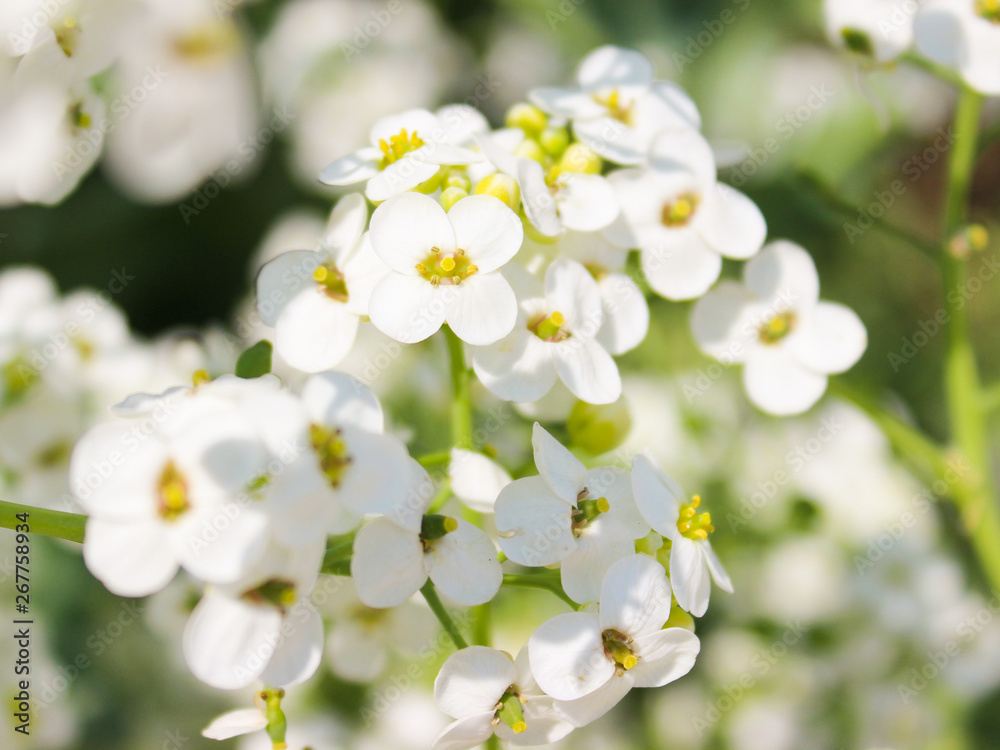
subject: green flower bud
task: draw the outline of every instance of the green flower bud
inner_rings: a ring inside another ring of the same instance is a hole
[[[547,127],[540,135],[538,141],[542,149],[548,154],[554,157],[558,157],[566,150],[570,143],[570,137],[566,127]]]
[[[532,136],[539,134],[547,125],[548,121],[547,115],[534,105],[527,103],[519,103],[512,106],[507,112],[505,119],[506,127],[519,127]]]
[[[516,180],[509,176],[501,173],[495,173],[482,179],[476,186],[474,193],[478,195],[482,194],[491,195],[498,198],[508,205],[512,210],[516,210],[520,203],[520,190]]]
[[[445,211],[449,211],[454,204],[461,199],[466,197],[470,194],[466,190],[458,186],[452,186],[444,189],[439,197],[439,201]]]
[[[573,143],[566,148],[559,161],[560,171],[591,174],[600,174],[603,162],[600,156],[587,146],[581,143]]]
[[[594,405],[578,400],[572,410],[568,419],[567,426],[572,445],[582,448],[592,455],[600,455],[608,452],[621,445],[631,430],[632,420],[627,404],[623,398],[613,403],[605,405]]]

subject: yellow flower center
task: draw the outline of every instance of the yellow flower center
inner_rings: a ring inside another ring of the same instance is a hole
[[[187,482],[174,462],[170,459],[165,466],[160,476],[158,484],[158,513],[164,520],[172,522],[176,520],[190,509]]]
[[[996,24],[1000,24],[1000,0],[977,0],[975,4],[977,14],[989,21]]]
[[[697,209],[701,198],[693,192],[679,196],[676,200],[664,204],[661,213],[661,224],[671,228],[685,226],[689,223]]]
[[[630,127],[632,123],[633,108],[634,102],[624,103],[618,88],[613,88],[610,92],[603,96],[597,93],[592,94],[593,100],[607,109],[610,117]]]
[[[346,303],[349,297],[344,275],[332,262],[321,265],[314,270],[313,277],[318,285],[320,291],[330,298],[340,302]]]
[[[564,316],[560,311],[556,311],[547,316],[543,314],[528,322],[528,329],[539,338],[547,342],[556,342],[563,341],[570,338],[573,335],[563,327],[566,321]]]
[[[478,267],[472,263],[464,250],[458,248],[453,255],[443,254],[438,247],[434,247],[423,263],[418,263],[415,267],[422,277],[434,285],[459,285],[462,280],[478,272]]]
[[[92,127],[93,120],[89,113],[83,110],[83,101],[78,101],[69,108],[69,117],[70,127],[75,130],[86,130]]]
[[[289,580],[275,578],[266,581],[255,588],[244,592],[241,598],[256,604],[270,604],[279,609],[283,614],[296,603],[297,597],[295,584]]]
[[[619,676],[637,665],[639,658],[634,653],[631,647],[632,640],[618,631],[611,629],[603,631],[602,638],[606,657],[615,664],[616,671]]]
[[[240,36],[235,26],[231,23],[220,21],[201,26],[174,40],[174,50],[182,58],[195,63],[212,63],[229,57],[240,48]]]
[[[2,380],[4,392],[2,402],[11,403],[23,397],[39,379],[39,373],[23,356],[19,355],[4,363],[0,371],[0,380]]]
[[[601,515],[610,511],[610,504],[606,497],[600,497],[596,499],[589,499],[589,492],[586,488],[578,494],[577,504],[572,513],[572,529],[575,537],[580,537],[584,528]]]
[[[38,453],[36,460],[37,465],[43,468],[52,468],[63,464],[68,461],[73,449],[72,443],[65,441],[59,441],[48,446]]]
[[[699,495],[694,495],[690,503],[681,506],[677,525],[678,530],[684,537],[694,540],[705,540],[714,529],[711,520],[710,513],[696,514],[696,510],[702,501]]]
[[[331,487],[338,488],[343,480],[346,471],[353,461],[353,457],[348,454],[348,447],[340,429],[330,429],[314,423],[309,426],[310,443],[317,457],[321,471],[328,481]]]
[[[779,342],[791,333],[795,326],[797,318],[795,314],[790,311],[786,311],[775,316],[760,326],[758,333],[760,341],[767,345],[773,345]]]
[[[420,148],[425,145],[425,141],[419,137],[417,131],[410,133],[403,127],[398,134],[391,136],[388,140],[380,139],[378,144],[383,154],[379,166],[381,171],[404,156]]]

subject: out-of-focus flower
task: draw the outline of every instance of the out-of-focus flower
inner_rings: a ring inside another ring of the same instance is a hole
[[[921,53],[938,63],[956,69],[970,87],[986,95],[993,96],[1000,95],[1000,4],[995,0],[928,0],[921,4],[916,18],[914,31],[917,46]]]
[[[827,33],[832,43],[857,53],[874,58],[878,63],[887,63],[904,53],[913,42],[914,16],[918,7],[916,2],[908,4],[892,0],[824,0],[824,14]]]

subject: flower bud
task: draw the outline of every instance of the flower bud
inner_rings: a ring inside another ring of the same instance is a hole
[[[578,400],[570,414],[567,425],[572,445],[582,448],[592,455],[600,455],[608,452],[621,445],[631,430],[632,421],[626,401],[621,398],[612,404],[594,405]]]
[[[560,171],[590,174],[600,174],[602,167],[602,161],[600,156],[587,146],[581,143],[573,143],[566,148],[559,161]]]
[[[439,197],[439,201],[444,210],[448,212],[455,203],[469,195],[467,191],[461,187],[457,186],[452,186],[444,189]]]
[[[560,157],[569,145],[570,139],[569,133],[565,127],[548,127],[539,135],[538,142],[543,150],[548,154],[554,157]]]
[[[519,103],[512,106],[507,112],[505,119],[506,126],[520,128],[530,135],[537,135],[547,126],[548,118],[544,112],[534,105],[527,103]]]
[[[520,190],[516,180],[507,175],[500,173],[495,173],[482,179],[476,186],[474,193],[478,195],[482,194],[491,195],[498,198],[509,206],[512,210],[516,210],[520,203]]]

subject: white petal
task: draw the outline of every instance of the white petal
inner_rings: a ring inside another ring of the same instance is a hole
[[[266,716],[257,708],[233,710],[217,717],[202,731],[202,736],[216,740],[223,740],[264,729],[268,722]]]
[[[562,560],[561,567],[561,580],[564,590],[570,598],[579,603],[598,601],[601,591],[601,583],[612,564],[635,553],[634,540],[625,527],[610,516],[602,516],[588,524],[582,531],[577,541],[576,550]]]
[[[611,224],[618,216],[619,208],[614,190],[605,178],[599,175],[567,173],[562,176],[556,200],[560,222],[565,227],[573,230],[590,232],[599,230]]]
[[[457,519],[458,528],[432,543],[424,556],[424,564],[429,576],[440,592],[456,603],[468,606],[483,604],[493,599],[500,587],[503,573],[493,543],[481,529],[461,519]]]
[[[423,563],[423,551],[419,536],[403,529],[386,519],[377,519],[363,527],[355,538],[351,563],[351,573],[356,585],[359,598],[369,607],[382,608],[398,606],[411,597],[425,583],[427,576]]]
[[[313,676],[318,668],[323,656],[324,628],[322,618],[310,603],[304,601],[293,607],[283,619],[281,637],[276,648],[260,678],[266,685],[286,688],[303,683]]]
[[[614,676],[605,684],[593,692],[579,699],[570,701],[557,701],[555,705],[557,710],[564,715],[577,727],[584,727],[604,715],[613,708],[626,696],[633,686],[633,679],[631,670],[620,676]]]
[[[532,672],[540,688],[549,695],[559,700],[575,700],[599,689],[615,675],[615,667],[605,655],[601,629],[596,616],[585,612],[575,612],[556,615],[538,627],[529,639],[529,658]]]
[[[342,435],[351,459],[351,464],[346,470],[337,489],[339,499],[350,512],[360,516],[376,514],[391,516],[406,502],[409,456],[402,442],[393,436],[376,434],[354,428],[343,428]]]
[[[475,141],[489,162],[495,166],[497,170],[517,179],[518,163],[519,159],[513,153],[503,146],[494,133],[495,136],[477,135]]]
[[[702,547],[706,562],[713,580],[718,587],[730,594],[734,593],[734,589],[730,578],[716,554],[710,543],[706,542]]]
[[[472,357],[475,373],[485,387],[498,397],[509,401],[532,402],[541,398],[550,391],[558,378],[552,356],[552,345],[545,342],[516,323],[513,332],[491,346],[474,348]]]
[[[348,294],[346,305],[349,311],[359,316],[367,316],[369,311],[369,302],[372,292],[379,281],[391,270],[377,255],[371,245],[369,233],[365,233],[358,248],[347,260],[341,269]]]
[[[700,641],[694,634],[684,628],[670,628],[649,633],[635,639],[634,646],[639,656],[638,664],[631,671],[636,687],[661,687],[687,674],[694,665],[700,650]]]
[[[424,340],[439,330],[445,319],[445,302],[438,294],[438,289],[422,277],[406,276],[394,272],[386,275],[376,286],[370,299],[369,312],[372,322],[381,332],[402,343],[416,343]]]
[[[672,230],[669,242],[656,243],[655,247],[642,242],[641,265],[646,278],[653,290],[662,296],[676,301],[696,298],[704,294],[718,278],[722,264],[722,257],[692,231],[688,230]]]
[[[553,743],[567,736],[574,728],[555,707],[555,700],[547,696],[531,696],[527,704],[523,705],[523,714],[527,728],[521,733],[515,734],[509,726],[502,722],[495,727],[495,733],[503,740],[515,746],[535,746]]]
[[[789,354],[802,365],[817,372],[828,374],[843,372],[853,366],[860,358],[867,346],[867,332],[859,317],[847,307],[833,303],[821,302],[811,309],[800,311],[801,317],[787,343]]]
[[[378,174],[377,160],[372,150],[368,149],[339,158],[324,168],[319,177],[320,182],[329,185],[341,186],[353,184],[367,180]]]
[[[439,166],[411,155],[407,155],[397,161],[392,163],[369,179],[365,191],[366,197],[374,203],[385,201],[389,198],[403,194],[435,176],[439,170]]]
[[[565,326],[575,337],[580,336],[593,339],[603,324],[603,305],[597,283],[583,265],[567,258],[558,258],[547,268],[545,276],[545,294],[548,304],[552,306],[553,310],[562,313],[565,319]]]
[[[350,351],[355,341],[359,320],[358,316],[349,311],[345,303],[330,298],[314,283],[313,288],[298,295],[287,304],[278,319],[275,328],[275,348],[284,360],[293,367],[306,372],[318,372],[332,368],[339,364]]]
[[[157,519],[115,522],[90,518],[87,522],[83,552],[87,569],[114,594],[127,597],[147,596],[163,589],[172,580],[179,567],[165,525]]]
[[[597,102],[589,95],[570,88],[549,87],[533,88],[529,93],[529,100],[545,112],[567,118],[576,118],[581,117],[588,118],[599,117],[606,111],[605,107]]]
[[[463,281],[460,286],[440,287],[445,306],[445,318],[449,326],[460,339],[471,345],[481,346],[495,343],[511,332],[517,319],[517,301],[513,291],[503,275],[495,271],[488,273],[477,273]]]
[[[494,716],[493,710],[474,716],[470,716],[454,722],[447,726],[437,737],[431,745],[431,750],[468,750],[480,745],[493,735],[493,729],[492,720]]]
[[[380,140],[386,140],[398,134],[403,128],[412,134],[417,133],[425,140],[433,139],[437,131],[442,126],[437,117],[428,110],[420,108],[414,108],[398,113],[379,118],[374,124],[370,132],[370,142],[377,145]]]
[[[639,87],[647,86],[653,81],[653,68],[651,62],[640,52],[630,49],[609,45],[605,45],[591,52],[580,62],[577,72],[577,81],[582,89],[589,90],[606,87],[634,86]]]
[[[666,475],[648,456],[640,453],[633,458],[631,477],[633,494],[638,510],[647,523],[660,534],[672,539],[676,536],[680,505],[685,504],[687,500],[680,486]]]
[[[456,448],[452,448],[449,470],[452,491],[459,499],[474,510],[479,512],[492,513],[496,499],[501,490],[511,482],[511,476],[498,464],[480,453]]]
[[[611,566],[602,582],[600,597],[600,623],[602,630],[612,629],[634,638],[649,633],[659,631],[670,615],[671,603],[671,587],[663,567],[654,558],[640,554],[634,554],[617,561]]]
[[[649,307],[642,292],[636,283],[624,273],[611,273],[604,276],[598,283],[602,297],[604,322],[596,337],[597,342],[611,354],[620,355],[640,345],[649,331]]]
[[[711,591],[711,579],[699,542],[680,536],[675,536],[670,554],[670,583],[673,589],[673,593],[680,607],[695,617],[702,617],[707,610]]]
[[[397,272],[409,275],[417,275],[416,264],[425,262],[435,247],[447,255],[453,253],[456,248],[453,228],[443,208],[434,200],[425,195],[417,193],[406,193],[387,201],[376,209],[371,218],[369,238],[376,253],[382,261]]]
[[[779,416],[784,416],[801,413],[807,410],[821,398],[827,387],[827,376],[802,367],[792,356],[787,347],[779,345],[768,346],[762,345],[754,349],[744,365],[743,380],[749,399],[761,410]]]
[[[533,428],[532,439],[534,462],[540,474],[555,494],[568,504],[575,506],[580,492],[585,486],[587,478],[587,470],[583,463],[538,423],[536,422]]]
[[[260,508],[252,507],[245,501],[228,501],[221,506],[212,506],[192,513],[192,517],[183,519],[186,529],[182,537],[175,540],[176,554],[185,570],[201,580],[219,584],[232,583],[244,576],[251,566],[263,556],[270,537],[271,518]]]
[[[782,240],[770,243],[743,267],[744,283],[763,300],[775,300],[783,302],[786,308],[800,308],[812,306],[817,301],[819,293],[819,279],[813,260],[805,250],[794,243]]]
[[[454,229],[456,246],[465,251],[482,274],[496,270],[513,258],[521,246],[523,239],[523,226],[515,213],[502,200],[490,195],[470,195],[454,204],[447,216]]]
[[[301,398],[311,418],[320,424],[341,427],[349,426],[375,433],[382,433],[384,425],[384,418],[382,409],[376,396],[368,387],[352,376],[338,372],[324,372],[309,377],[302,387]]]
[[[374,680],[381,674],[387,663],[389,654],[387,649],[368,624],[359,620],[350,619],[336,622],[328,636],[325,651],[332,670],[341,678],[355,682],[369,682]]]
[[[340,265],[356,247],[368,223],[368,206],[364,197],[359,193],[351,193],[341,198],[336,204],[329,217],[322,240],[322,247]]]
[[[316,252],[309,250],[293,250],[281,254],[260,268],[256,280],[257,310],[262,322],[268,326],[274,326],[285,307],[300,294],[309,292],[317,287],[312,275],[321,262],[321,258]]]
[[[477,715],[492,710],[506,691],[516,680],[516,671],[512,659],[504,652],[483,646],[474,645],[453,653],[443,664],[434,682],[434,700],[440,710],[448,715],[459,719]]]
[[[604,497],[609,501],[610,507],[609,515],[624,526],[632,539],[639,539],[646,536],[650,530],[649,524],[643,519],[637,508],[632,491],[631,473],[616,466],[603,466],[589,470],[585,481],[590,499]]]
[[[649,156],[649,166],[661,171],[678,170],[686,170],[693,174],[700,185],[711,186],[715,184],[717,173],[714,153],[711,146],[701,133],[692,128],[670,130],[660,134],[652,143]]]
[[[620,121],[610,116],[603,116],[593,119],[573,121],[573,130],[577,138],[606,160],[623,165],[634,165],[643,162],[647,156],[650,144],[649,135],[627,126]]]
[[[186,625],[183,638],[183,647],[186,663],[198,679],[215,688],[227,690],[237,689],[250,684],[261,674],[272,654],[280,636],[281,616],[275,607],[258,605],[220,595],[209,591],[196,607]]]
[[[576,548],[577,543],[572,530],[571,507],[567,502],[552,494],[551,489],[541,477],[535,476],[516,480],[503,489],[496,500],[494,520],[498,531],[500,547],[508,557],[517,564],[533,567],[552,565],[562,560]]]
[[[530,159],[523,158],[518,160],[517,171],[517,178],[522,194],[522,204],[525,214],[530,222],[541,234],[552,237],[556,236],[564,229],[558,215],[556,200],[545,181],[544,171],[540,163]]]
[[[622,388],[619,372],[613,358],[595,340],[581,337],[561,342],[556,345],[555,352],[556,369],[561,379],[570,391],[581,400],[593,404],[606,404],[613,403],[621,396]]]
[[[767,311],[759,304],[754,294],[743,285],[733,281],[723,281],[696,302],[692,311],[691,322],[692,333],[699,347],[708,355],[725,364],[734,364],[744,362],[753,342],[757,337],[758,326],[763,322],[762,318]]]
[[[739,259],[748,259],[759,252],[766,238],[767,230],[765,219],[756,204],[742,193],[722,183],[718,183],[702,197],[706,205],[699,210],[710,213],[710,219],[699,224],[699,230],[704,238],[712,248],[725,257]]]

